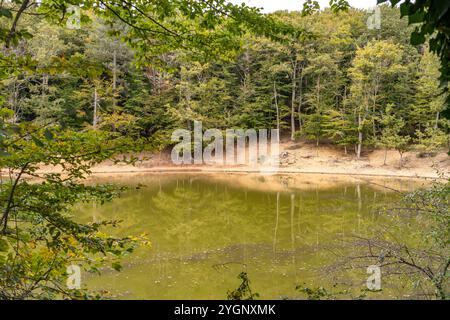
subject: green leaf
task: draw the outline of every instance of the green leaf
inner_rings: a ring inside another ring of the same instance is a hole
[[[425,12],[423,11],[418,11],[411,15],[409,15],[408,20],[409,24],[420,23],[424,21],[425,17]]]
[[[41,140],[34,136],[30,136],[32,137],[32,139],[36,145],[36,146],[41,147],[45,146],[44,145],[44,144]]]
[[[1,253],[9,251],[10,247],[8,241],[4,239],[0,239],[0,253]]]
[[[410,41],[412,45],[419,45],[424,43],[425,41],[425,35],[423,33],[416,31],[414,31],[411,35],[411,41]]]
[[[53,134],[49,129],[45,129],[44,133],[45,137],[48,141],[52,141],[54,139],[54,135]]]
[[[115,262],[113,263],[112,264],[112,268],[117,271],[120,272],[122,269],[122,265],[120,263],[116,262]]]
[[[407,16],[411,14],[411,11],[413,7],[413,4],[407,2],[400,4],[400,9],[401,17]]]
[[[13,17],[13,16],[10,10],[6,8],[0,8],[0,17],[3,16],[7,18],[12,19]]]

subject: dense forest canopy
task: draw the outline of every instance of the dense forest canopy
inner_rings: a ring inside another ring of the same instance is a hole
[[[66,24],[54,25],[55,13],[50,20],[41,18],[41,13],[56,3],[49,2],[30,10],[20,21],[20,34],[35,36],[6,39],[7,45],[14,54],[16,62],[27,61],[26,69],[15,68],[1,83],[2,106],[13,111],[12,121],[56,122],[75,129],[91,127],[126,135],[152,137],[165,147],[169,142],[170,132],[175,128],[189,128],[193,120],[203,121],[205,128],[279,128],[293,139],[304,138],[317,143],[332,142],[346,149],[354,147],[359,158],[364,145],[402,150],[414,144],[425,152],[433,152],[447,144],[448,121],[441,116],[446,98],[439,90],[439,61],[426,44],[410,45],[410,35],[414,30],[406,19],[399,19],[398,8],[381,7],[382,29],[368,29],[366,22],[371,13],[353,9],[347,11],[325,10],[305,16],[299,12],[277,12],[268,16],[267,29],[255,26],[262,17],[254,11],[247,11],[255,20],[250,23],[240,14],[243,7],[226,5],[219,1],[229,12],[226,18],[210,17],[206,7],[197,8],[203,13],[187,26],[182,14],[175,17],[172,7],[160,13],[166,24],[145,20],[147,27],[136,12],[129,16],[105,4],[100,11],[94,5],[81,15],[81,29],[67,29]],[[8,30],[11,18],[3,17],[1,30]],[[172,37],[170,33],[185,34],[189,28],[197,28],[184,37]],[[272,29],[271,37],[263,36]],[[111,15],[121,17],[111,21]],[[228,15],[240,16],[236,20]],[[143,33],[143,27],[151,31]]]

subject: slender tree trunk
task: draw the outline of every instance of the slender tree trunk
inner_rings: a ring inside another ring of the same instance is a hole
[[[97,119],[98,121],[97,114],[98,98],[98,94],[96,86],[94,89],[94,102],[93,121],[93,125],[94,131],[97,127]]]
[[[19,112],[20,112],[18,104],[19,90],[16,80],[14,80],[13,83],[12,93],[9,97],[9,101],[10,107],[13,112],[13,117],[12,115],[11,122],[12,124],[16,124],[18,122],[19,118]]]
[[[299,131],[302,132],[302,116],[301,111],[302,113],[303,97],[303,66],[300,73],[299,86],[299,96],[298,113]]]
[[[116,48],[114,48],[113,55],[113,84],[112,82],[113,88],[113,106],[114,110],[116,108],[116,104],[117,78],[117,55]]]
[[[27,161],[22,167],[14,181],[10,192],[8,196],[8,200],[2,216],[0,221],[0,225],[2,225],[2,229],[0,232],[0,234],[6,234],[7,232],[7,227],[9,215],[10,212],[13,207],[15,191],[18,184],[29,163]]]
[[[440,112],[437,112],[436,115],[435,124],[434,128],[437,129],[438,129],[438,127],[440,116]]]
[[[375,139],[376,135],[376,110],[378,94],[380,84],[380,80],[377,76],[375,83],[374,93],[372,103],[373,101],[372,112],[372,124],[373,136]]]
[[[8,48],[10,47],[11,43],[13,37],[16,32],[17,25],[19,20],[21,16],[28,7],[30,0],[23,0],[21,5],[17,12],[11,27],[6,37],[5,42],[5,47]]]
[[[318,135],[316,138],[316,155],[318,158],[319,154],[319,148],[320,138]]]
[[[41,93],[41,99],[42,107],[44,107],[45,102],[46,104],[47,98],[46,100],[46,95],[48,91],[48,76],[47,74],[43,74],[42,76]]]
[[[291,111],[291,140],[294,141],[295,139],[295,109],[296,93],[296,89],[297,65],[297,61],[295,61],[294,64],[294,68],[292,76],[292,82]]]
[[[384,161],[383,165],[386,165],[387,157],[387,153],[388,151],[386,147],[384,154]]]
[[[363,140],[362,125],[362,118],[360,112],[358,115],[358,128],[359,126],[358,133],[358,137],[357,154],[357,158],[359,159],[361,158],[362,144]]]
[[[321,98],[320,94],[321,90],[321,78],[320,73],[317,78],[316,90],[317,100],[316,113],[320,116],[318,117],[319,121],[319,134],[317,134],[317,157],[318,155],[318,149],[320,141],[320,135],[321,117],[321,108],[320,106],[321,102]]]
[[[278,101],[278,95],[276,86],[276,82],[274,81],[273,85],[274,91],[274,98],[276,110],[276,114],[277,128],[278,132],[280,132],[280,117]],[[280,134],[278,134],[278,141],[280,138]]]

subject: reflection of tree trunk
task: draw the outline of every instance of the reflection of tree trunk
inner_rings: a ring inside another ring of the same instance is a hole
[[[358,214],[361,210],[362,204],[361,195],[361,191],[360,184],[357,184],[356,187],[356,191],[358,199]]]
[[[362,208],[361,188],[359,182],[356,186],[356,191],[358,199],[358,233],[360,229],[361,220],[361,216],[360,216]]]
[[[298,214],[298,218],[297,225],[298,233],[301,234],[301,211],[302,201],[301,196],[299,200]]]
[[[295,256],[294,252],[295,246],[294,227],[294,219],[295,201],[295,194],[291,194],[291,237],[292,255],[293,263],[295,263]]]
[[[276,251],[277,235],[278,231],[279,219],[279,206],[280,196],[280,192],[277,192],[276,205],[276,220],[274,233],[273,248],[274,254]]]
[[[93,223],[96,223],[97,221],[97,214],[96,216],[97,210],[97,203],[95,202],[93,202],[93,213],[92,217],[93,219]]]

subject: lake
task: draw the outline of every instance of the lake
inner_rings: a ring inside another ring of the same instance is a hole
[[[76,209],[82,221],[97,221],[106,219],[123,220],[119,228],[112,231],[117,235],[134,235],[147,233],[152,244],[151,248],[141,248],[123,261],[123,269],[120,273],[108,268],[103,271],[101,276],[84,275],[83,279],[89,288],[109,290],[118,299],[225,299],[229,290],[235,289],[240,285],[239,272],[246,271],[250,279],[252,291],[258,293],[261,299],[305,298],[295,287],[301,283],[309,287],[322,286],[332,291],[334,286],[349,288],[355,296],[366,287],[367,273],[365,269],[330,271],[337,260],[336,251],[352,254],[346,243],[352,235],[370,236],[378,226],[394,224],[384,209],[399,199],[400,194],[392,190],[411,191],[424,185],[420,180],[355,178],[323,175],[265,176],[242,174],[141,174],[125,176],[98,176],[93,182],[112,182],[130,186],[130,190],[112,202],[101,206],[92,204]],[[370,298],[397,298],[408,297],[410,289],[400,279],[383,279],[383,292],[370,293]]]

